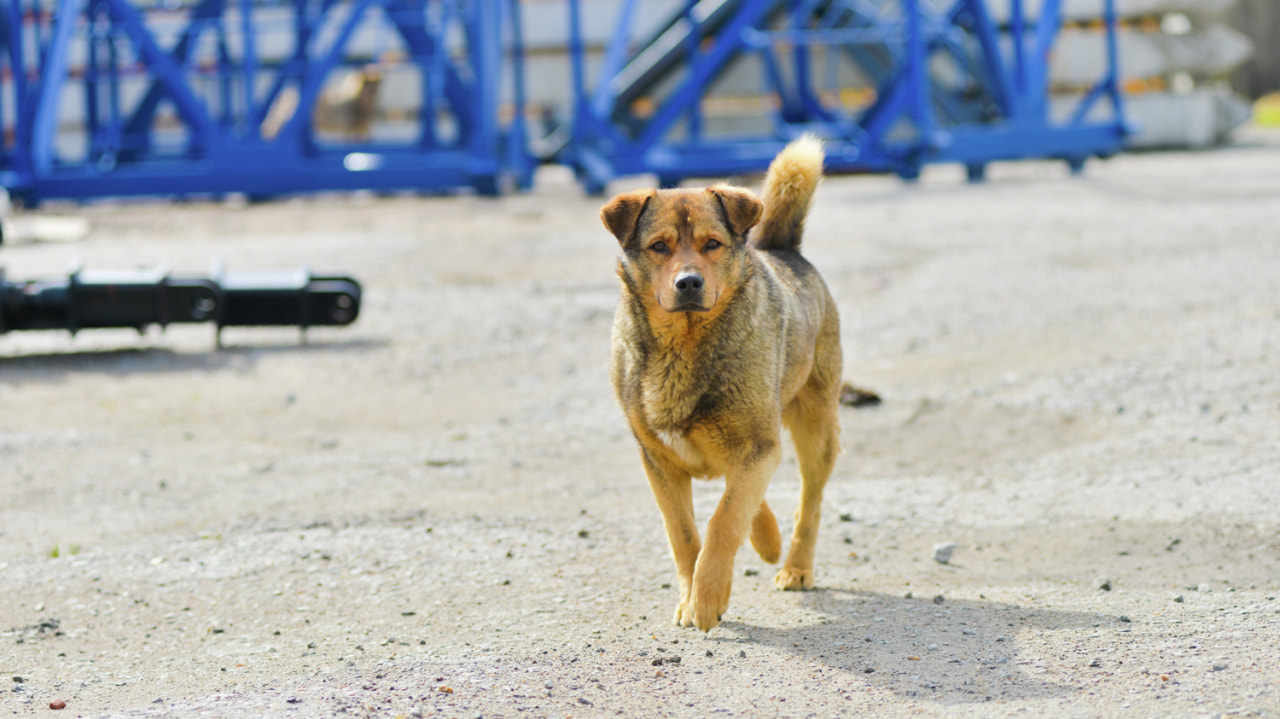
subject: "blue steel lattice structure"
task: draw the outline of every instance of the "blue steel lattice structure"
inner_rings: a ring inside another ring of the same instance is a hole
[[[647,37],[633,38],[639,0],[625,0],[592,90],[587,87],[578,0],[570,0],[576,103],[570,161],[589,190],[600,191],[613,176],[653,172],[665,186],[690,176],[709,177],[761,170],[786,142],[807,131],[827,141],[827,171],[890,171],[914,179],[926,163],[951,162],[965,165],[972,180],[982,179],[988,162],[1029,157],[1061,158],[1077,172],[1089,157],[1118,153],[1127,132],[1118,80],[1115,0],[1105,0],[1107,71],[1069,108],[1056,114],[1050,105],[1048,63],[1060,26],[1060,0],[1041,0],[1034,23],[1024,13],[1022,0],[1009,0],[1008,26],[997,25],[985,0],[686,0],[679,10]],[[714,137],[707,134],[703,106],[714,84],[734,62],[746,56],[756,57],[761,76],[759,93],[770,100],[767,131]],[[841,90],[830,81],[822,88],[820,66],[836,62],[852,63],[874,88],[869,102],[851,109],[837,100]]]
[[[0,0],[0,184],[25,201],[129,195],[187,196],[238,193],[263,197],[322,190],[473,189],[488,194],[531,183],[533,169],[525,132],[523,58],[518,0],[160,0],[145,6],[126,0]],[[1068,109],[1050,103],[1047,63],[1060,29],[1060,0],[1040,0],[1034,20],[1023,12],[1023,0],[685,0],[637,39],[639,0],[621,0],[618,22],[589,91],[578,0],[568,0],[575,107],[570,142],[561,154],[592,192],[620,174],[654,173],[664,185],[692,176],[720,176],[763,169],[785,142],[806,131],[826,139],[829,171],[892,171],[911,179],[929,162],[961,162],[977,180],[991,161],[1029,157],[1061,158],[1078,170],[1088,157],[1118,153],[1126,131],[1117,76],[1114,0],[1105,0],[1107,71]],[[746,57],[760,70],[755,95],[766,97],[764,125],[734,134],[718,133],[702,112],[718,81]],[[361,74],[384,83],[383,98],[402,114],[371,127],[366,116],[337,136],[319,120],[327,93],[339,77]],[[854,68],[871,90],[850,103],[838,65]],[[1008,3],[1004,24],[992,19],[991,4]]]
[[[0,13],[0,123],[9,129],[0,148],[0,183],[23,200],[134,195],[216,195],[238,192],[257,198],[320,190],[445,190],[464,187],[495,195],[505,184],[530,185],[533,167],[525,148],[518,4],[513,0],[197,0],[144,7],[126,0],[5,0]],[[368,131],[368,117],[345,137],[324,136],[313,123],[317,104],[335,77],[375,66],[374,75],[395,74],[417,94],[417,109],[386,133]],[[396,58],[393,67],[380,68],[379,55]],[[502,88],[509,89],[504,116]]]

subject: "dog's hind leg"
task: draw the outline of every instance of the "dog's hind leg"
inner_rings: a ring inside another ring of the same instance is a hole
[[[814,585],[813,564],[823,493],[839,451],[839,430],[836,395],[830,391],[809,386],[801,392],[784,413],[784,422],[791,431],[797,451],[801,481],[801,496],[796,512],[796,521],[788,554],[783,566],[774,578],[777,589],[789,590],[808,589]]]
[[[653,494],[663,516],[664,524],[677,571],[680,597],[672,622],[680,627],[693,625],[692,592],[694,571],[701,547],[699,533],[694,516],[690,474],[670,465],[651,458],[648,452],[642,450],[642,460]]]
[[[761,502],[759,510],[753,519],[750,539],[752,546],[763,561],[772,564],[778,562],[781,554],[781,539],[776,518],[766,502]]]

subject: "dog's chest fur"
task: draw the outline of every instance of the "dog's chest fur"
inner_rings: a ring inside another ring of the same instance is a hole
[[[699,372],[700,362],[686,354],[664,353],[645,368],[640,381],[642,415],[648,428],[696,475],[707,469],[707,460],[702,451],[687,436],[698,420],[698,407],[706,393],[706,379]]]
[[[637,434],[651,434],[690,475],[707,478],[725,473],[728,445],[736,434],[729,417],[754,414],[753,408],[735,408],[735,397],[753,396],[742,383],[767,385],[759,375],[767,374],[770,361],[757,361],[744,368],[743,358],[752,354],[745,345],[756,331],[771,332],[739,315],[751,307],[750,292],[745,292],[711,325],[686,334],[656,336],[645,321],[643,313],[627,311],[625,299],[615,322],[614,367],[615,387]]]
[[[686,353],[669,350],[650,355],[640,375],[641,401],[647,423],[655,432],[670,433],[682,433],[688,426],[706,389],[705,367],[696,357],[696,353]]]

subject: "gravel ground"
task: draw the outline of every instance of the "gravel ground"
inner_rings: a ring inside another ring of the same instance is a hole
[[[165,332],[10,333],[0,341],[0,715],[45,714],[56,700],[75,716],[674,717],[765,716],[1280,717],[1280,372],[1280,135],[1255,132],[1221,152],[1121,156],[1071,178],[1059,163],[994,166],[986,185],[968,186],[957,168],[931,168],[914,187],[885,177],[830,178],[819,191],[805,246],[841,304],[847,379],[884,397],[879,407],[843,410],[844,453],[829,486],[813,592],[773,592],[770,569],[744,548],[726,622],[706,635],[668,624],[677,594],[660,521],[606,376],[616,245],[596,219],[600,198],[583,197],[562,172],[547,170],[533,194],[503,198],[320,197],[273,204],[119,204],[86,208],[95,234],[77,245],[7,245],[0,256],[11,278],[57,275],[77,257],[96,269],[160,264],[198,273],[217,254],[234,270],[309,266],[353,272],[367,288],[363,316],[351,329],[227,331],[221,352],[207,326]],[[789,516],[799,487],[789,454],[768,494],[780,518]],[[721,488],[700,482],[694,502],[705,521]],[[933,560],[935,545],[955,543],[948,565]]]

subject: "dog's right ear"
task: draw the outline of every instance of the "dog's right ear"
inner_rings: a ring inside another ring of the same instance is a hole
[[[618,240],[623,247],[627,248],[634,243],[637,224],[648,202],[654,196],[654,191],[650,189],[628,192],[617,195],[601,209],[600,216],[605,226]]]

